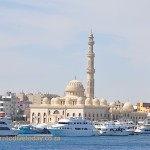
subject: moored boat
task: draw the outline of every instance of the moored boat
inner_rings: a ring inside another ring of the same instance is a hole
[[[116,124],[112,121],[106,121],[108,122],[98,123],[100,124],[96,123],[95,126],[95,128],[99,131],[100,135],[115,136],[125,136],[129,135],[129,130],[128,132],[125,128],[125,126],[119,125],[114,125]]]
[[[71,117],[68,119],[60,119],[57,124],[51,126],[47,128],[51,133],[54,136],[93,136],[97,135],[98,132],[96,130],[91,121],[83,119],[82,117]]]
[[[36,128],[34,126],[30,125],[21,125],[18,129],[19,134],[36,134],[37,132]]]
[[[13,130],[12,131],[11,119],[7,117],[5,117],[5,113],[4,112],[0,112],[0,137],[16,136],[18,135],[18,132]]]
[[[135,130],[135,133],[138,134],[150,134],[150,118],[148,118],[143,121],[138,122],[138,124]]]

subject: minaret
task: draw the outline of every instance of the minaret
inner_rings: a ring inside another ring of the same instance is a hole
[[[93,47],[94,43],[93,39],[94,39],[92,31],[91,32],[89,38],[89,43],[88,41],[89,48],[88,46],[87,61],[87,68],[86,70],[87,74],[86,89],[86,97],[92,99],[94,98],[94,75],[95,71],[94,66],[94,59],[95,55],[93,51]]]

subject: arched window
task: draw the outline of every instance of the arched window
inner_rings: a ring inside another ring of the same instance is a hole
[[[34,123],[34,118],[32,118],[32,123]]]
[[[62,111],[62,115],[64,115],[64,111]]]
[[[43,123],[46,123],[46,118],[43,118]]]
[[[41,116],[39,112],[38,115],[38,123],[41,123]]]
[[[113,113],[113,121],[115,119],[115,115]]]
[[[33,116],[36,114],[32,113],[32,117]]]
[[[116,115],[116,119],[118,119],[118,115]]]
[[[67,113],[67,118],[69,115],[69,113]]]
[[[75,115],[75,113],[73,113],[73,118]]]
[[[81,117],[81,113],[79,113],[79,117]]]
[[[48,113],[50,116],[50,109]]]
[[[55,110],[53,114],[59,114],[59,111],[57,110]]]

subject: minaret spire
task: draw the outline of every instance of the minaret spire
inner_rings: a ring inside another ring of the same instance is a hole
[[[87,56],[87,68],[86,70],[87,74],[86,89],[86,97],[93,99],[94,97],[94,75],[95,71],[94,66],[94,59],[95,55],[93,51],[94,40],[92,39],[94,39],[92,31],[92,29],[89,36],[89,40],[88,44],[89,46]]]

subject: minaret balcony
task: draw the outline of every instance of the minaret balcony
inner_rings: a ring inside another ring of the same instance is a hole
[[[94,45],[94,41],[90,41],[89,40],[88,45]]]
[[[87,57],[95,57],[95,54],[94,53],[89,51],[87,55]]]
[[[94,74],[95,73],[95,69],[87,68],[86,71],[87,73]]]

